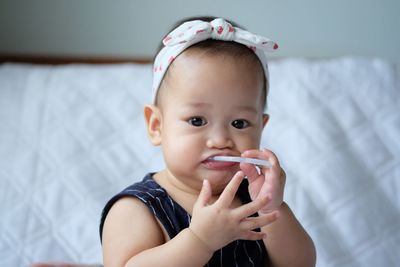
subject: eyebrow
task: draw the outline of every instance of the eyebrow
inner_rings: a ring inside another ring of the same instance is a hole
[[[258,111],[255,107],[251,106],[243,106],[239,105],[234,107],[240,110],[242,110],[254,113],[258,113]]]
[[[203,102],[191,102],[184,105],[186,106],[198,108],[206,107],[210,107],[213,105]]]
[[[208,103],[202,102],[191,102],[184,105],[187,106],[197,108],[208,108],[212,107],[212,105]],[[234,107],[236,108],[235,109],[241,110],[253,113],[258,113],[258,110],[254,107],[252,106],[238,105]]]

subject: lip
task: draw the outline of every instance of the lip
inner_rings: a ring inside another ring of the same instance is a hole
[[[232,162],[215,161],[209,160],[205,160],[207,161],[203,161],[203,165],[208,169],[215,170],[226,170],[238,165],[238,163]]]
[[[240,163],[235,162],[217,161],[210,160],[210,158],[217,156],[237,156],[236,154],[230,153],[217,153],[219,154],[214,154],[207,157],[202,163],[207,169],[218,170],[225,170],[233,167],[238,165]]]

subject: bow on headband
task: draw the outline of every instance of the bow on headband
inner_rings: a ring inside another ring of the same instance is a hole
[[[154,104],[158,89],[168,67],[177,56],[189,47],[204,40],[211,39],[236,42],[247,46],[254,51],[260,60],[264,69],[265,76],[268,84],[268,69],[267,60],[264,52],[276,50],[278,46],[276,43],[265,37],[257,35],[237,27],[233,27],[230,23],[221,18],[217,18],[210,22],[201,21],[201,20],[188,21],[179,26],[166,36],[163,41],[164,47],[157,55],[154,63],[153,88],[153,102]]]

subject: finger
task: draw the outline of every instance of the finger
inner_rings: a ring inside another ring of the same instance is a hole
[[[246,157],[255,158],[264,159],[270,162],[272,166],[273,165],[278,165],[279,167],[279,161],[276,155],[270,150],[263,148],[265,149],[259,150],[248,150],[244,152],[243,152],[241,156]]]
[[[267,189],[267,186],[263,191],[268,190],[268,188],[275,188],[276,185],[280,186],[284,185],[285,181],[285,173],[282,174],[282,170],[280,166],[279,161],[275,154],[271,151],[267,149],[263,149],[261,150],[249,150],[242,153],[242,156],[247,157],[251,157],[263,159],[268,160],[271,164],[271,168],[262,168],[262,172],[270,185]],[[256,177],[253,170],[253,172],[249,174],[245,172],[249,179],[249,180],[253,179],[255,181]],[[265,193],[264,191],[260,193]]]
[[[252,182],[260,176],[260,175],[256,168],[254,164],[246,163],[240,163],[240,168],[248,178],[250,184]]]
[[[211,186],[208,180],[204,179],[206,180],[203,180],[203,184],[197,200],[197,203],[202,206],[206,206],[209,202],[211,198],[212,194]]]
[[[239,234],[239,238],[237,239],[246,240],[250,240],[252,241],[261,240],[265,238],[266,238],[266,234],[262,232],[250,231],[244,231]]]
[[[283,169],[279,167],[273,167],[268,174],[268,175],[265,176],[268,182],[268,186],[261,188],[259,195],[260,197],[264,197],[271,193],[270,189],[271,190],[273,190],[274,194],[283,190],[286,180],[286,175]]]
[[[240,227],[244,230],[254,230],[268,225],[274,222],[278,219],[279,215],[280,214],[276,211],[271,213],[266,214],[256,217],[250,217],[246,218],[240,223]]]
[[[245,157],[255,158],[262,159],[266,160],[271,163],[271,167],[262,167],[261,170],[261,174],[265,176],[265,177],[269,175],[275,170],[280,168],[279,162],[277,158],[273,152],[269,150],[265,149],[261,150],[249,150],[242,153],[242,156]],[[259,172],[255,167],[256,166],[249,166],[249,164],[241,164],[240,166],[249,180],[249,182],[252,182],[256,180],[256,179],[260,177],[260,173]]]
[[[221,194],[219,198],[216,203],[220,204],[224,206],[230,206],[242,181],[244,178],[244,174],[242,171],[238,171],[233,177]]]
[[[255,200],[239,207],[234,210],[235,214],[240,218],[246,218],[258,212],[259,210],[270,202],[271,198],[268,196],[269,197],[259,198],[258,198]]]

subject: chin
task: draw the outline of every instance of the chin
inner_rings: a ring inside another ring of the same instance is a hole
[[[228,173],[220,173],[222,172],[210,175],[209,176],[207,179],[210,181],[213,191],[221,193],[230,181],[234,175],[235,173],[230,172]]]

